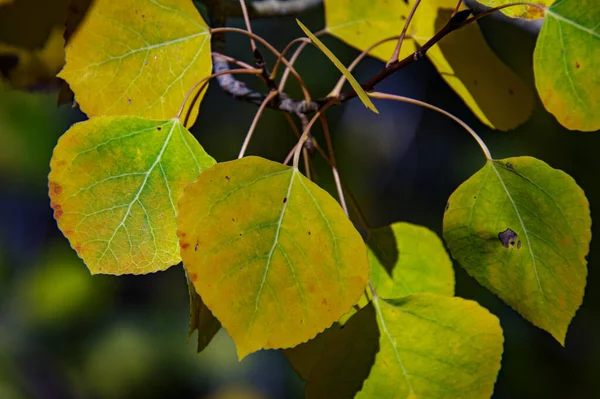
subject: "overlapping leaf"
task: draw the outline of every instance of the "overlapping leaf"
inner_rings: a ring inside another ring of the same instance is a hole
[[[188,339],[192,336],[195,330],[198,334],[197,345],[197,352],[199,353],[205,349],[220,329],[222,324],[213,316],[210,310],[206,306],[195,290],[193,284],[186,275],[186,279],[188,284],[188,289],[190,297],[190,321]]]
[[[161,120],[175,117],[187,92],[202,78],[210,74],[211,66],[209,36],[208,28],[191,1],[165,0],[134,0],[126,2],[117,2],[110,0],[98,0],[93,3],[78,29],[73,35],[66,49],[66,65],[59,76],[68,81],[77,101],[88,116],[105,115],[132,115]],[[189,101],[183,113],[189,126],[196,119],[199,101],[190,109],[193,102]]]
[[[460,30],[453,32],[428,51],[427,55],[446,82],[454,89],[481,121],[492,127],[503,130],[509,130],[523,123],[529,116],[533,107],[533,93],[495,54],[489,47],[476,24],[470,24]],[[366,2],[347,0],[325,0],[327,28],[328,32],[360,50],[365,50],[379,40],[399,34],[414,2],[375,0]],[[401,58],[413,53],[418,46],[422,45],[447,23],[457,3],[455,0],[433,0],[421,2],[402,48]],[[396,42],[392,41],[371,51],[371,55],[385,61],[389,60]]]
[[[591,222],[588,202],[583,192],[570,176],[534,158],[520,157],[488,162],[483,168],[464,183],[451,195],[444,219],[444,237],[453,255],[469,273],[532,323],[549,332],[563,345],[568,326],[583,298],[587,272],[585,256],[588,252],[591,235]]]
[[[136,117],[98,117],[75,125],[62,136],[54,150],[49,178],[49,193],[59,227],[92,273],[121,274],[141,274],[163,270],[180,261],[176,227],[177,201],[185,186],[196,178],[200,172],[214,164],[212,159],[178,120],[152,121]]]
[[[429,292],[452,296],[454,292],[454,273],[451,262],[442,242],[435,233],[424,227],[405,223],[395,223],[391,225],[371,231],[367,242],[368,248],[368,256],[371,268],[371,280],[379,296],[383,298],[397,298],[407,295],[420,292]]]
[[[501,9],[501,12],[511,17],[516,17],[529,20],[544,18],[544,11],[537,7],[529,5],[516,5],[514,6],[508,7]],[[515,0],[476,0],[480,3],[489,7],[496,7],[516,3],[522,3],[521,1]],[[529,2],[548,7],[556,0],[533,0]]]
[[[474,302],[459,298],[433,294],[413,294],[400,299],[390,300],[374,299],[373,303],[356,314],[334,337],[330,337],[318,363],[314,366],[306,386],[306,398],[334,398],[446,399],[481,399],[490,397],[500,365],[503,338],[498,319]]]
[[[573,130],[593,131],[600,130],[600,75],[597,70],[600,63],[600,2],[593,0],[558,0],[548,10],[534,51],[534,70],[537,90],[546,109],[553,114],[563,126]]]
[[[261,348],[283,348],[292,347],[313,337],[349,311],[362,293],[368,278],[368,264],[365,245],[337,202],[323,190],[300,174],[297,169],[255,157],[249,157],[216,165],[200,175],[199,179],[187,188],[181,200],[178,218],[178,232],[184,266],[202,299],[235,341],[240,358]]]

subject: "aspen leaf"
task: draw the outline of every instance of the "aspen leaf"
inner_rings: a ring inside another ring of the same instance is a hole
[[[320,333],[314,338],[306,342],[291,348],[285,349],[282,351],[294,369],[303,380],[308,381],[314,367],[320,359],[323,351],[332,343],[331,338],[336,337],[340,327],[339,323],[335,323],[330,327],[321,333]]]
[[[507,7],[500,10],[503,13],[510,17],[514,17],[529,20],[544,18],[544,11],[537,7],[528,5],[514,5],[516,6]],[[516,0],[476,0],[480,3],[491,8],[500,6],[520,2]],[[530,2],[543,6],[548,7],[556,0],[534,0]]]
[[[508,68],[488,46],[477,24],[470,24],[465,27],[451,33],[428,51],[427,56],[444,79],[483,123],[500,130],[510,130],[523,123],[530,115],[533,108],[533,93],[512,70]],[[399,35],[415,0],[403,1],[374,0],[370,1],[336,0],[325,0],[325,11],[327,31],[352,46],[364,51],[376,42],[394,35]],[[409,35],[404,41],[400,58],[408,56],[425,43],[448,22],[457,3],[457,0],[433,0],[421,2],[407,33]],[[391,41],[371,51],[370,55],[387,62],[391,56],[395,46],[395,41]]]
[[[261,349],[293,347],[314,337],[350,310],[362,293],[367,283],[369,269],[364,242],[337,202],[323,190],[300,174],[298,169],[256,157],[247,157],[237,160],[218,164],[201,174],[197,181],[188,186],[180,201],[180,212],[178,216],[178,232],[184,266],[198,293],[235,342],[240,360],[251,352]]]
[[[175,117],[187,93],[194,84],[211,73],[210,36],[208,28],[191,1],[165,0],[134,0],[126,2],[118,2],[110,0],[96,0],[90,7],[85,17],[71,37],[66,49],[66,64],[59,76],[68,82],[82,110],[90,117],[100,115],[132,115],[161,120]],[[199,101],[203,92],[196,102],[188,101],[183,113],[188,126],[193,123],[198,112]]]
[[[549,112],[553,114],[562,125],[572,130],[593,131],[600,130],[600,75],[597,70],[600,63],[600,3],[596,0],[558,0],[548,10],[537,41],[534,53],[534,70],[536,86],[543,104]]]
[[[197,293],[192,283],[186,274],[186,280],[188,284],[188,289],[190,297],[190,321],[188,339],[193,335],[194,331],[198,331],[197,348],[197,352],[199,353],[205,349],[220,329],[222,324],[213,316],[211,311],[210,311],[203,302],[201,297]]]
[[[451,196],[444,217],[444,236],[453,257],[459,261],[466,271],[532,323],[548,332],[563,345],[568,326],[582,302],[587,275],[586,258],[591,238],[591,223],[589,205],[584,193],[571,177],[530,156],[488,161],[484,167],[460,186]]]
[[[488,399],[492,394],[495,380],[500,367],[503,339],[498,319],[475,302],[449,296],[426,293],[407,295],[400,299],[385,300],[375,297],[370,305],[353,316],[344,329],[339,330],[330,338],[306,384],[306,397],[310,399],[335,397],[341,399],[351,398],[428,399]]]
[[[303,31],[311,40],[330,60],[346,78],[352,87],[356,92],[358,96],[365,106],[378,115],[378,111],[367,94],[351,73],[348,70],[330,50],[305,26],[298,20],[296,20],[298,24]]]
[[[400,222],[385,227],[372,230],[367,241],[368,249],[368,257],[371,268],[371,280],[378,295],[383,298],[396,298],[419,292],[432,292],[451,296],[454,295],[454,273],[451,261],[440,238],[433,232],[426,228],[408,223]]]
[[[58,226],[92,273],[119,274],[141,274],[164,270],[180,261],[176,227],[177,201],[185,186],[192,181],[205,169],[215,162],[178,120],[152,121],[137,117],[120,116],[116,117],[98,117],[73,125],[60,139],[54,150],[49,178],[49,192]]]

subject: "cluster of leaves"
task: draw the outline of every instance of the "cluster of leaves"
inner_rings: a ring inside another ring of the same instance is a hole
[[[305,381],[307,397],[479,398],[490,397],[500,365],[503,338],[498,319],[475,302],[455,297],[452,263],[440,239],[426,228],[401,222],[377,229],[366,227],[368,238],[364,241],[340,203],[299,171],[298,158],[311,125],[339,96],[332,95],[303,132],[291,166],[252,156],[217,164],[186,129],[194,123],[211,71],[211,31],[190,0],[133,0],[126,3],[96,0],[66,45],[66,62],[59,75],[72,88],[77,103],[90,119],[72,126],[60,139],[53,153],[48,189],[57,224],[92,273],[141,274],[164,270],[183,261],[191,294],[191,330],[198,330],[200,351],[222,325],[236,343],[239,359],[259,349],[281,349]],[[444,238],[453,257],[476,279],[526,318],[564,344],[567,328],[583,299],[591,223],[588,200],[572,178],[535,158],[523,157],[495,160],[472,130],[487,157],[485,165],[451,195],[443,217]],[[396,38],[386,38],[417,10],[401,47],[400,59],[415,57],[422,48],[443,77],[483,123],[506,131],[524,122],[532,109],[533,93],[488,47],[473,17],[434,46],[428,45],[460,9],[457,0],[389,1],[325,0],[326,31],[378,59],[388,61]],[[534,57],[535,85],[546,108],[568,129],[600,130],[600,77],[594,69],[600,62],[598,50],[600,7],[594,0],[559,0],[502,8],[516,1],[481,1],[522,19],[544,18]],[[335,62],[363,102],[375,110],[363,88],[311,32],[299,24],[312,41]]]

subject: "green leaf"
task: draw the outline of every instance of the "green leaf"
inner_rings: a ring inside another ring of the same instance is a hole
[[[152,121],[136,117],[96,117],[74,125],[62,136],[54,150],[49,178],[49,193],[59,227],[92,273],[119,274],[142,274],[166,269],[181,261],[176,231],[177,201],[186,185],[195,179],[205,169],[214,164],[213,160],[178,120]]]
[[[379,113],[369,97],[361,86],[353,76],[332,52],[306,27],[296,18],[297,23],[303,31],[311,40],[330,60],[346,78],[352,87],[356,92],[358,96],[365,106],[377,114]]]
[[[593,131],[600,130],[600,96],[597,91],[600,86],[600,75],[597,70],[600,63],[600,24],[600,3],[595,0],[558,0],[548,10],[534,52],[534,71],[537,90],[546,109],[553,114],[562,125],[572,130]]]
[[[165,0],[160,1],[133,0],[126,2],[117,2],[110,0],[97,0],[92,4],[85,18],[71,38],[66,50],[66,64],[59,76],[68,82],[82,110],[90,117],[100,115],[132,115],[161,120],[175,117],[187,92],[197,82],[211,73],[210,36],[208,28],[191,1]],[[191,108],[192,101],[188,101],[182,115],[187,116],[185,125],[190,126],[196,118],[200,97]],[[194,98],[197,91],[190,98]]]
[[[588,202],[582,190],[567,174],[531,157],[519,157],[500,160],[488,161],[484,167],[465,182],[451,195],[444,218],[444,237],[452,254],[471,275],[535,325],[548,331],[563,345],[568,326],[583,298],[587,272],[585,259],[591,238],[591,222]]]
[[[188,285],[188,289],[190,297],[190,321],[188,339],[192,336],[194,331],[198,331],[197,350],[198,353],[202,352],[209,344],[220,329],[222,324],[214,317],[212,313],[203,302],[201,298],[197,293],[192,283],[186,275],[186,280]]]
[[[454,295],[454,273],[451,261],[440,238],[433,232],[424,227],[405,223],[395,223],[389,226],[370,231],[368,242],[368,257],[371,268],[371,280],[379,297],[386,298],[396,298],[419,292],[429,292],[452,296]]]
[[[516,6],[507,7],[500,10],[501,12],[510,17],[514,17],[529,20],[544,18],[544,11],[538,7],[527,5],[514,5]],[[480,3],[491,8],[514,3],[523,3],[518,0],[476,0]],[[537,4],[548,8],[556,0],[533,0],[529,2]]]
[[[491,127],[502,130],[510,130],[523,123],[530,115],[533,108],[533,92],[511,69],[507,67],[489,47],[477,24],[470,24],[465,27],[451,33],[428,51],[427,55],[442,77],[481,121]],[[399,34],[415,0],[403,1],[376,0],[366,1],[344,0],[325,0],[325,12],[327,31],[348,44],[363,51],[378,41]],[[404,40],[400,57],[403,58],[411,54],[424,44],[449,21],[458,0],[429,0],[421,2]],[[369,54],[387,63],[395,48],[395,41],[391,41],[372,50]]]
[[[249,353],[264,348],[288,348],[309,340],[348,312],[361,295],[367,283],[369,270],[364,242],[337,202],[323,190],[300,174],[298,169],[256,157],[249,157],[218,164],[201,174],[197,181],[189,186],[180,200],[180,212],[178,216],[178,232],[184,265],[198,293],[235,342],[240,360]]]
[[[356,314],[334,337],[330,338],[320,360],[314,368],[306,385],[306,398],[334,398],[445,399],[470,399],[489,398],[492,394],[495,380],[500,367],[503,338],[498,319],[473,301],[442,295],[423,293],[406,296],[401,299],[383,300],[375,296],[373,303]]]

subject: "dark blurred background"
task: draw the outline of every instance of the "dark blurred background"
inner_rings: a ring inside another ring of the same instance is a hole
[[[0,399],[44,398],[269,398],[302,398],[303,384],[278,351],[260,351],[238,363],[231,339],[222,330],[203,353],[195,354],[194,337],[187,343],[188,297],[184,274],[180,264],[162,273],[140,276],[91,276],[56,226],[47,198],[47,177],[52,150],[60,135],[85,115],[67,106],[57,107],[57,90],[44,85],[28,92],[9,89],[5,82],[0,84]],[[443,209],[451,192],[485,163],[482,153],[467,133],[442,115],[410,105],[377,101],[380,116],[371,113],[356,99],[327,113],[341,172],[374,227],[402,220],[424,225],[441,234]],[[473,280],[456,263],[457,295],[476,300],[500,318],[505,336],[505,353],[493,398],[593,398],[600,392],[600,277],[594,266],[600,255],[599,241],[593,241],[589,258],[589,275],[584,302],[572,323],[563,349],[550,335],[531,325]],[[600,161],[594,156],[600,142],[600,133],[571,132],[561,127],[537,100],[531,120],[512,132],[491,131],[479,122],[442,80],[428,60],[422,60],[388,79],[377,89],[427,101],[454,113],[479,132],[496,158],[529,154],[571,174],[585,191],[593,209],[600,203]],[[217,161],[235,159],[257,107],[237,102],[223,93],[217,85],[211,85],[192,133]],[[492,48],[533,88],[532,57],[535,35],[501,19],[486,19],[481,25]],[[296,141],[283,116],[268,109],[259,124],[248,152],[281,162]],[[327,94],[340,74],[316,48],[306,49],[296,66],[316,98]],[[280,49],[301,33],[293,18],[253,21],[254,31]],[[247,41],[243,36],[228,36],[228,54],[248,62],[252,60]],[[359,53],[328,36],[323,40],[346,65]],[[334,193],[329,167],[315,156],[317,182]],[[383,63],[367,58],[355,72],[359,82],[377,72]],[[324,26],[322,8],[303,14],[302,19],[314,32]],[[288,92],[299,97],[300,93],[292,82]],[[231,20],[230,25],[241,27],[241,20]],[[324,143],[318,129],[315,136]]]

